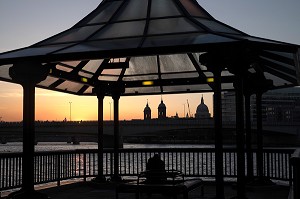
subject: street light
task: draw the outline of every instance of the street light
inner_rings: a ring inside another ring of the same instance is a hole
[[[69,102],[70,106],[70,122],[71,120],[71,106],[72,102]]]

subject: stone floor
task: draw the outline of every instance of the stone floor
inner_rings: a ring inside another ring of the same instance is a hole
[[[59,187],[50,184],[46,186],[40,186],[36,188],[41,192],[46,194],[52,199],[115,199],[115,184],[111,183],[100,184],[96,184],[91,182],[75,182],[71,183],[64,184]],[[247,192],[246,195],[248,199],[287,199],[289,195],[289,187],[285,185],[280,185],[276,184],[278,185],[255,187],[246,187]],[[205,182],[204,191],[204,195],[202,196],[199,188],[189,193],[189,199],[206,199],[215,197],[215,185],[211,182]],[[236,192],[234,184],[230,183],[226,183],[225,188],[225,198],[232,198],[236,196]],[[146,194],[141,194],[141,199],[145,198],[146,199],[152,198],[153,199],[159,199],[172,198],[166,195],[154,194],[150,196]],[[136,195],[129,193],[122,193],[119,195],[119,199],[134,199]],[[4,196],[9,193],[5,193],[1,195]],[[183,196],[178,196],[179,199]]]

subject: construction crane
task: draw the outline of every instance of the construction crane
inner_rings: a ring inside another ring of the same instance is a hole
[[[191,114],[189,105],[188,98],[187,100],[188,109],[189,113],[189,117],[191,117]]]

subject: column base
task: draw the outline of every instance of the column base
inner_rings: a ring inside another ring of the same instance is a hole
[[[91,180],[92,182],[99,183],[103,183],[107,182],[106,178],[104,177],[106,176],[100,175],[96,177]]]
[[[21,190],[12,193],[7,196],[7,199],[49,199],[51,198],[46,195],[46,194],[38,192],[34,190],[29,191],[21,189]]]
[[[246,187],[247,186],[252,186],[250,187],[257,186],[270,186],[275,185],[275,183],[271,181],[268,177],[258,177],[254,178],[251,182],[247,183]]]
[[[121,176],[117,175],[113,175],[110,180],[112,182],[121,182],[122,180]]]

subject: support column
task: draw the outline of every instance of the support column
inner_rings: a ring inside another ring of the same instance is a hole
[[[222,126],[222,121],[221,90],[221,71],[215,71],[214,74],[214,119],[215,139],[215,157],[216,177],[216,198],[221,199],[225,198],[224,193],[224,181],[223,176],[224,178],[223,169],[223,147]]]
[[[247,182],[251,182],[253,179],[254,178],[253,173],[253,160],[252,149],[252,145],[251,126],[251,119],[250,100],[251,96],[250,93],[246,93],[244,94],[245,98],[245,114],[246,138],[246,144],[247,162]]]
[[[105,93],[99,88],[95,88],[95,91],[97,95],[98,101],[98,174],[94,180],[93,178],[93,181],[103,183],[101,182],[106,182],[106,179],[104,175],[103,174],[103,142],[104,138],[103,131],[104,126],[103,107],[103,103],[105,95]]]
[[[216,178],[216,198],[221,199],[225,198],[224,193],[224,185],[223,162],[223,147],[222,124],[222,113],[221,90],[221,73],[223,68],[224,62],[222,55],[222,52],[209,52],[199,56],[199,62],[207,67],[207,69],[213,73],[214,77],[214,83],[209,85],[213,88],[214,94],[213,101],[214,99],[214,119],[215,141],[215,158]]]
[[[111,86],[113,86],[112,91],[112,95],[114,107],[114,173],[112,177],[112,181],[116,181],[117,182],[122,180],[119,174],[119,150],[120,142],[120,138],[119,115],[119,100],[122,93],[124,93],[125,89],[125,86],[121,83],[119,82],[114,85]]]
[[[119,131],[119,102],[120,94],[116,93],[114,93],[112,97],[113,98],[114,110],[114,173],[112,177],[112,181],[120,181],[121,179],[120,175],[119,174],[119,149],[120,141],[119,143],[120,138]]]
[[[34,190],[34,164],[35,166],[34,157],[35,129],[35,88],[36,84],[42,81],[48,76],[49,70],[46,66],[41,65],[40,63],[28,62],[24,62],[15,64],[10,68],[9,73],[13,81],[17,82],[22,85],[23,89],[23,142],[22,165],[22,181],[21,190],[13,193],[8,196],[8,198],[16,198],[20,199],[35,198],[48,198],[47,195],[39,193]]]
[[[245,145],[244,124],[244,113],[243,106],[244,108],[243,90],[244,84],[243,77],[240,75],[236,75],[236,81],[234,86],[236,90],[236,131],[237,153],[237,198],[241,199],[246,198],[245,191]]]
[[[261,104],[262,98],[262,94],[261,92],[257,92],[256,95],[256,104],[257,122],[257,170],[258,176],[260,181],[263,181],[264,174],[263,173],[263,144],[262,125],[262,102]]]

